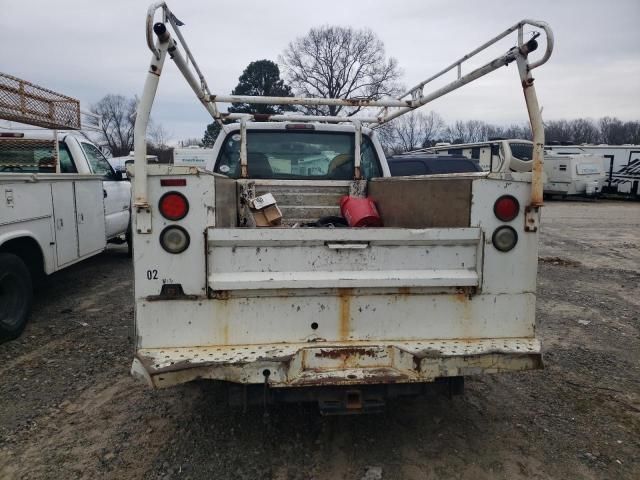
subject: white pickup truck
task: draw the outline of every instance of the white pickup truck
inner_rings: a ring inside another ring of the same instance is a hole
[[[136,320],[136,351],[131,372],[154,387],[166,387],[198,379],[222,381],[228,385],[231,403],[316,401],[324,413],[356,413],[380,409],[387,397],[419,393],[434,384],[459,392],[464,376],[542,368],[541,345],[536,337],[535,310],[539,208],[542,203],[543,128],[530,71],[550,58],[553,42],[551,31],[544,22],[522,21],[432,78],[457,69],[459,78],[430,94],[422,92],[427,80],[397,99],[370,100],[290,97],[285,98],[212,95],[178,29],[175,17],[162,1],[149,8],[147,39],[153,56],[136,119],[135,166],[129,170],[134,182],[133,228]],[[535,139],[531,172],[493,172],[392,178],[374,127],[514,61],[518,66]],[[223,126],[207,168],[145,164],[144,138],[150,112],[167,53],[214,119],[238,120]],[[376,115],[333,116],[222,114],[216,102],[340,105],[382,108]],[[518,47],[461,77],[459,66],[478,52],[517,30]],[[529,64],[528,55],[538,47],[535,39],[523,41],[523,28],[534,27],[546,33],[546,51],[538,61]],[[377,226],[359,227],[347,205],[367,205]],[[153,24],[155,10],[161,8],[164,22]]]
[[[114,172],[98,148],[85,138],[70,133],[54,135],[50,133],[19,133],[14,130],[0,130],[0,338],[14,338],[22,332],[28,319],[32,297],[32,287],[45,276],[103,251],[108,241],[120,242],[127,235],[130,219],[131,185]]]

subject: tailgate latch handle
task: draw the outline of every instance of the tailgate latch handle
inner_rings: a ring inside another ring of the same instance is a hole
[[[359,243],[349,243],[329,242],[325,242],[325,244],[329,249],[336,250],[357,250],[364,249],[369,247],[369,242]]]

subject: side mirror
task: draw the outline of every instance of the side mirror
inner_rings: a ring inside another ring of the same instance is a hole
[[[126,171],[123,171],[119,170],[115,172],[116,174],[116,179],[119,181],[124,181],[128,180],[128,177]]]

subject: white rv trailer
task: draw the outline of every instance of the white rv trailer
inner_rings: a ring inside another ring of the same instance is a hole
[[[560,155],[592,154],[604,157],[605,163],[606,178],[603,193],[618,194],[634,198],[640,198],[640,145],[547,145],[544,150]]]
[[[544,22],[523,20],[398,98],[377,100],[330,98],[229,96],[212,94],[181,34],[179,22],[163,1],[151,5],[147,17],[147,41],[153,55],[136,117],[134,184],[134,261],[136,342],[132,373],[154,387],[167,387],[198,379],[223,381],[245,401],[287,401],[316,400],[327,413],[368,411],[390,395],[414,392],[433,382],[456,386],[464,376],[542,368],[542,353],[535,327],[535,299],[539,216],[541,207],[544,132],[531,71],[549,60],[553,47],[552,31]],[[511,63],[516,63],[535,140],[531,172],[505,172],[417,177],[390,177],[388,165],[373,128]],[[145,134],[166,57],[172,59],[212,118],[240,121],[222,125],[209,169],[147,163]],[[217,103],[379,106],[384,110],[365,116],[334,116],[221,114]],[[343,200],[376,201],[385,227],[322,228],[317,217],[340,215]],[[515,46],[485,65],[462,75],[467,60],[516,31]],[[537,46],[535,38],[525,41],[523,32],[531,27],[544,34],[547,47],[538,60],[528,61]],[[267,196],[272,215],[281,211],[281,222],[258,227],[257,218],[267,219],[267,213],[255,213]],[[449,71],[459,78],[432,92],[423,92],[425,85]],[[154,25],[154,15],[159,8],[163,20]]]
[[[546,177],[544,185],[544,194],[549,195],[571,196],[575,195],[594,196],[601,192],[606,177],[601,156],[581,153],[563,156],[559,155],[554,152],[545,151],[545,162],[544,169]],[[531,171],[532,162],[533,142],[519,139],[495,139],[490,141],[465,144],[441,144],[414,152],[406,153],[410,155],[419,152],[429,152],[450,155],[462,155],[468,158],[478,160],[483,170],[492,172],[523,171]],[[445,156],[441,161],[447,161]]]
[[[544,187],[545,196],[559,195],[563,197],[570,196],[580,196],[595,197],[601,194],[606,178],[606,173],[604,167],[604,157],[589,154],[561,155],[545,152],[545,158],[544,169],[546,176]]]

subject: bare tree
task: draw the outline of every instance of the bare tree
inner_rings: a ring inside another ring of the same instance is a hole
[[[427,114],[415,111],[397,118],[388,124],[384,125],[378,129],[378,134],[384,148],[389,152],[393,154],[410,151],[432,145],[437,137],[443,129],[444,123],[443,119],[436,113],[432,111]]]
[[[155,147],[159,149],[168,149],[168,141],[171,134],[160,124],[151,123],[149,127],[147,136],[150,143]]]
[[[422,114],[422,122],[423,134],[422,147],[433,146],[442,134],[445,127],[445,123],[442,117],[434,111],[431,111],[427,114]]]
[[[640,144],[640,122],[636,121],[630,121],[624,123],[625,131],[625,143],[633,144],[636,145]]]
[[[350,27],[326,26],[313,28],[305,35],[290,43],[279,60],[282,65],[289,83],[297,94],[310,97],[355,98],[378,99],[398,93],[397,81],[401,75],[396,59],[386,57],[383,43],[371,29],[357,30]],[[342,113],[355,114],[360,108],[346,108],[342,106],[322,106],[308,108],[312,113],[334,115]]]
[[[128,99],[121,95],[108,94],[97,103],[91,107],[91,112],[101,117],[102,121],[102,126],[100,134],[100,140],[107,145],[113,156],[115,157],[128,155],[133,148],[134,142],[134,129],[135,117],[138,101],[136,97]]]
[[[101,117],[101,129],[97,134],[97,138],[93,138],[98,144],[107,148],[113,157],[126,156],[134,149],[134,130],[138,101],[138,97],[128,98],[121,95],[108,94],[90,108],[91,112]],[[169,134],[163,126],[154,122],[150,119],[148,130],[148,150],[152,147],[157,150],[166,150]]]
[[[571,141],[575,143],[598,143],[600,136],[600,132],[594,123],[590,120],[582,118],[569,121],[572,137]]]
[[[462,143],[470,143],[483,141],[488,138],[489,125],[484,122],[477,120],[459,121],[446,128],[445,135],[451,143],[459,144]]]
[[[400,151],[412,151],[422,146],[424,133],[422,116],[417,112],[413,112],[397,119],[393,126],[393,130],[395,134],[395,139]]]
[[[506,127],[489,124],[486,128],[487,140],[494,138],[511,139],[527,139],[531,141],[532,137],[529,125],[526,124],[522,125],[518,125],[514,124]]]
[[[192,146],[203,147],[203,144],[202,139],[196,138],[187,138],[180,141],[179,144],[182,147],[188,147]]]
[[[599,120],[599,124],[602,141],[607,144],[613,145],[617,145],[625,143],[625,130],[623,122],[615,117],[610,117],[606,116]]]
[[[554,120],[545,122],[544,126],[545,132],[545,139],[546,143],[559,142],[572,142],[573,135],[570,123],[566,120]]]

